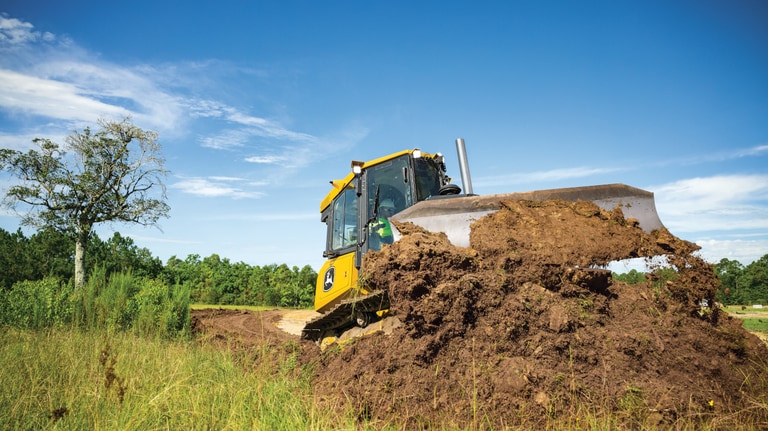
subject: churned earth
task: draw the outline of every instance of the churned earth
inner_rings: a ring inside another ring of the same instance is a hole
[[[312,342],[301,342],[302,362],[314,368],[313,385],[318,403],[329,408],[356,409],[364,419],[415,427],[450,425],[499,429],[507,426],[544,424],[547,419],[573,415],[586,407],[595,412],[619,412],[638,424],[664,426],[684,417],[718,415],[738,419],[739,412],[750,411],[754,420],[754,401],[768,392],[768,349],[759,339],[742,328],[739,321],[712,307],[702,307],[702,300],[712,305],[718,284],[712,266],[696,255],[697,245],[677,238],[665,230],[645,233],[634,220],[625,220],[620,209],[607,212],[590,203],[507,201],[501,210],[473,223],[469,248],[454,247],[444,235],[427,232],[409,223],[397,224],[404,238],[364,257],[361,275],[371,290],[385,289],[389,292],[393,314],[403,324],[387,334],[373,334],[322,351]],[[255,313],[214,310],[193,313],[194,326],[200,333],[279,343],[299,338],[278,328],[284,317],[277,311]],[[604,268],[610,261],[663,254],[678,272],[653,272],[644,283],[632,286],[613,280]],[[768,424],[768,412],[757,418]]]

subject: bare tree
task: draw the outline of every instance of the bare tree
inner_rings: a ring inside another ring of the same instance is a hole
[[[30,211],[20,213],[22,224],[39,227],[49,226],[75,237],[75,286],[81,286],[85,279],[85,248],[95,224],[105,222],[125,222],[156,226],[159,219],[168,216],[170,208],[166,202],[164,179],[166,175],[157,133],[140,129],[126,118],[121,121],[98,120],[99,130],[95,132],[86,127],[82,133],[75,131],[64,139],[66,143],[63,149],[49,139],[36,138],[32,141],[40,149],[23,152],[0,148],[0,167],[19,179],[20,183],[9,188],[5,197],[5,204],[13,209],[23,203]]]

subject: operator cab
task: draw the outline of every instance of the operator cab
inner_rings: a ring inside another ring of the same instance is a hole
[[[444,160],[441,154],[426,154],[415,148],[368,162],[353,162],[353,173],[347,176],[344,181],[333,182],[341,191],[329,194],[332,199],[330,203],[322,212],[321,219],[327,224],[328,234],[324,257],[335,257],[358,250],[363,254],[369,250],[379,250],[382,244],[390,241],[382,240],[380,230],[371,228],[373,224],[387,222],[387,218],[413,205],[418,202],[460,192],[459,187],[450,183],[451,179],[447,176]],[[392,213],[385,215],[381,205],[393,207]]]
[[[375,295],[357,283],[363,255],[369,251],[376,251],[396,240],[397,232],[387,218],[423,201],[457,195],[460,191],[459,187],[449,183],[451,179],[447,175],[443,156],[439,153],[433,154],[424,153],[417,148],[400,152],[366,162],[352,161],[352,171],[344,179],[331,181],[332,189],[320,203],[321,221],[326,224],[327,233],[325,249],[323,255],[326,259],[319,272],[315,292],[315,311],[326,313],[348,300],[352,301],[360,295]],[[386,308],[383,303],[374,305],[365,301],[378,301],[378,295],[363,301],[355,311],[367,322],[372,316],[371,312],[378,312]],[[333,315],[327,318],[332,320],[338,317],[343,320],[349,317]],[[391,215],[381,208],[392,207]],[[366,310],[369,305],[377,310]]]

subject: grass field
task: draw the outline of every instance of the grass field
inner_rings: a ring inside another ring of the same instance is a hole
[[[189,341],[150,340],[125,333],[88,333],[75,330],[32,331],[0,328],[0,413],[0,430],[46,429],[51,430],[144,430],[167,429],[202,430],[293,430],[359,429],[353,416],[339,418],[316,409],[309,381],[311,370],[298,369],[290,354],[280,358],[281,367],[275,369],[268,357],[279,352],[266,351],[258,352],[263,361],[253,360],[247,370],[225,349],[215,349]]]
[[[170,429],[203,430],[396,430],[407,429],[396,423],[361,422],[354,412],[340,415],[318,408],[310,381],[313,371],[298,364],[299,345],[289,343],[279,349],[258,346],[245,357],[231,354],[230,349],[212,346],[192,340],[153,339],[123,332],[87,331],[69,329],[27,330],[0,326],[0,430],[44,429],[49,430],[149,430]],[[617,416],[627,412],[612,412],[599,406],[584,405],[575,417],[564,417],[547,424],[548,430],[598,430],[617,429]],[[718,430],[716,417],[711,423],[683,419],[674,424],[674,429]],[[744,320],[768,320],[768,310],[757,310],[758,315]],[[761,424],[742,422],[738,430],[759,429]],[[768,408],[768,399],[755,400],[756,409]],[[459,429],[441,426],[440,430]],[[722,418],[727,423],[734,423],[728,418]],[[745,311],[738,307],[733,313]]]
[[[742,320],[744,328],[752,332],[757,332],[768,335],[768,306],[763,308],[754,308],[750,306],[729,306],[724,308],[729,314]]]

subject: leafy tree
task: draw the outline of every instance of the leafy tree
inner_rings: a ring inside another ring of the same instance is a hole
[[[29,241],[23,234],[20,229],[15,233],[10,233],[0,228],[0,288],[9,288],[16,282],[30,279],[33,275],[33,269],[30,264],[29,251]]]
[[[11,207],[21,204],[28,206],[30,211],[21,214],[23,224],[41,227],[51,227],[75,237],[75,286],[82,286],[85,278],[85,249],[95,224],[105,222],[127,222],[145,225],[156,225],[159,219],[168,216],[169,207],[165,201],[165,187],[162,181],[167,172],[164,168],[156,133],[138,128],[126,119],[119,121],[99,120],[100,130],[93,132],[87,127],[82,133],[75,131],[66,138],[64,148],[48,139],[37,138],[32,141],[38,148],[25,153],[8,149],[0,149],[0,168],[8,171],[20,180],[20,184],[10,187],[6,195],[6,204]],[[159,191],[160,198],[151,197],[154,191]]]
[[[74,271],[74,244],[71,237],[64,234],[51,228],[45,228],[32,235],[29,241],[27,253],[33,260],[29,263],[33,269],[32,276],[27,280],[39,280],[45,277],[52,277],[67,280],[71,279]]]
[[[747,301],[741,303],[765,304],[768,303],[768,255],[764,255],[763,257],[746,266],[740,278],[738,286],[740,291],[744,292],[744,296]]]
[[[624,273],[620,274],[614,273],[612,275],[615,280],[623,282],[631,285],[635,285],[646,281],[645,273],[635,270],[637,269],[631,269],[628,273]]]
[[[768,254],[746,266],[735,260],[723,259],[715,265],[715,270],[721,282],[721,287],[717,297],[718,301],[728,305],[739,304],[768,304]]]
[[[111,238],[102,242],[97,235],[93,235],[87,250],[88,257],[86,266],[93,267],[95,263],[104,266],[108,274],[131,271],[133,275],[141,277],[156,278],[162,274],[163,266],[160,259],[151,255],[149,249],[137,247],[132,238],[123,236],[119,232],[115,232]]]
[[[717,297],[718,301],[726,305],[743,303],[746,298],[741,298],[741,292],[738,286],[738,282],[744,270],[744,266],[739,261],[722,258],[715,266],[715,273],[717,274],[721,284]]]

